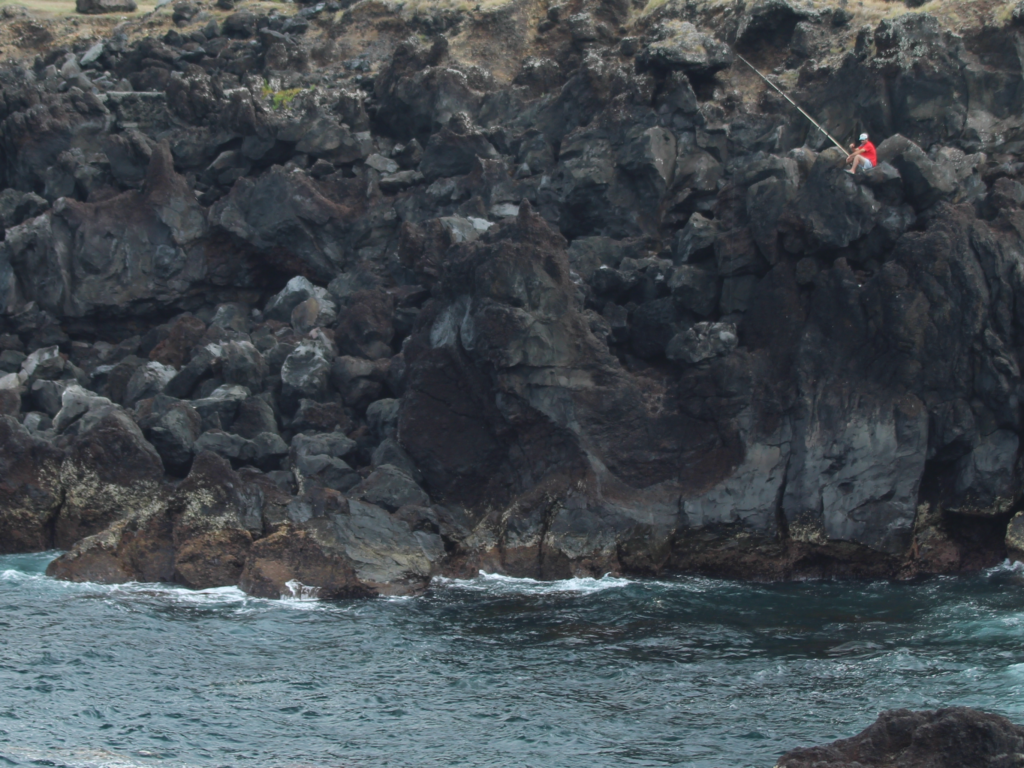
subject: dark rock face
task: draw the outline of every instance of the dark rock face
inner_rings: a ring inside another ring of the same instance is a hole
[[[53,542],[52,525],[61,505],[61,482],[60,475],[63,453],[46,441],[36,438],[11,416],[0,416],[0,445],[4,446],[0,458],[0,476],[4,477],[0,486],[0,551],[7,553],[49,549]]]
[[[778,760],[777,768],[853,768],[857,766],[907,768],[951,768],[963,766],[982,768],[1000,768],[1019,764],[1024,744],[1024,728],[1015,725],[1005,718],[962,707],[923,712],[894,710],[882,713],[876,722],[856,737],[837,741],[827,746],[792,750]]]
[[[975,569],[1023,552],[1020,413],[1024,291],[1024,90],[1011,26],[958,36],[927,14],[901,15],[859,32],[858,10],[815,10],[787,0],[764,0],[725,12],[673,0],[637,16],[620,3],[555,10],[541,20],[514,2],[485,24],[468,10],[457,24],[359,7],[267,14],[240,4],[218,25],[191,2],[174,5],[173,29],[157,40],[140,19],[83,51],[58,51],[0,67],[0,544],[4,551],[67,548],[52,570],[66,579],[167,579],[194,586],[235,583],[272,598],[307,589],[332,597],[419,592],[433,575],[493,570],[530,577],[695,571],[743,577],[900,577]],[[843,155],[734,59],[733,49],[778,73],[835,134],[875,136],[881,162],[867,174],[846,174]]]

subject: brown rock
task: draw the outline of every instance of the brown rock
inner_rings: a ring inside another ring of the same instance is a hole
[[[34,437],[11,416],[0,416],[0,554],[46,550],[52,546],[52,523],[61,503],[60,467],[63,457],[63,452],[44,441]]]
[[[161,342],[150,352],[149,359],[166,365],[170,365],[180,369],[185,362],[192,348],[202,340],[206,330],[205,324],[196,317],[186,314],[181,317],[172,325],[167,338]]]
[[[262,493],[258,487],[243,481],[226,460],[207,450],[196,456],[189,475],[176,490],[170,509],[174,525],[173,535],[175,547],[174,581],[198,589],[237,584],[254,537],[262,533]]]
[[[79,540],[99,532],[114,522],[131,514],[146,514],[164,504],[163,467],[159,454],[145,439],[140,429],[124,411],[112,407],[94,425],[74,440],[61,467],[60,475],[65,494],[64,504],[56,521],[54,544],[59,548],[68,549]]]
[[[392,352],[390,344],[394,335],[394,300],[391,295],[382,291],[358,291],[350,297],[348,307],[342,312],[337,328],[336,337],[341,354],[363,357],[375,360],[391,356]]]
[[[1024,729],[1003,717],[963,707],[954,707],[935,711],[915,712],[903,709],[883,712],[875,723],[853,738],[840,740],[825,746],[796,749],[779,758],[776,768],[967,768],[1002,768],[1019,764],[1019,755],[1024,749]]]

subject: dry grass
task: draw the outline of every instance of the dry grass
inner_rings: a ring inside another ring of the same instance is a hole
[[[857,28],[866,24],[874,26],[884,19],[896,17],[908,13],[928,13],[937,17],[943,25],[953,29],[1006,24],[1016,4],[1015,0],[932,0],[917,8],[910,8],[898,0],[850,0],[844,7],[855,15],[850,27]],[[705,0],[698,4],[699,13],[710,16],[721,12],[735,4],[731,0]],[[683,4],[683,0],[649,0],[637,18],[643,18],[670,4],[676,3]],[[802,0],[801,5],[818,10],[834,9],[841,5],[835,0]]]
[[[75,15],[75,0],[0,0],[0,6],[11,5],[19,5],[25,7],[32,13],[44,18],[55,18]],[[126,14],[113,14],[105,15],[100,18],[133,17],[140,16],[155,9],[156,0],[137,0],[139,7],[137,12]]]

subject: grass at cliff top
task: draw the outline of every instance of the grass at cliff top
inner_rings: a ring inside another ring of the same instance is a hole
[[[53,16],[75,16],[82,19],[97,18],[115,18],[121,16],[132,16],[154,10],[156,4],[156,0],[141,1],[137,0],[139,10],[134,13],[107,14],[92,16],[75,13],[75,0],[0,0],[0,6],[9,5],[20,5],[34,13]]]
[[[854,28],[859,24],[876,23],[884,18],[891,18],[908,13],[931,13],[952,28],[962,23],[972,26],[987,22],[1003,23],[1008,20],[1017,0],[931,0],[916,8],[909,8],[902,2],[887,0],[850,0],[844,7],[855,15],[850,26]],[[734,0],[698,0],[697,7],[709,12],[716,12],[732,6]],[[798,4],[818,10],[836,8],[835,0],[798,0]],[[645,16],[668,4],[681,2],[681,0],[649,0],[640,15]]]

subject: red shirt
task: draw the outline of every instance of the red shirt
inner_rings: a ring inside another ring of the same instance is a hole
[[[873,167],[877,166],[877,153],[875,145],[869,141],[865,141],[860,147],[862,156],[869,160]]]

